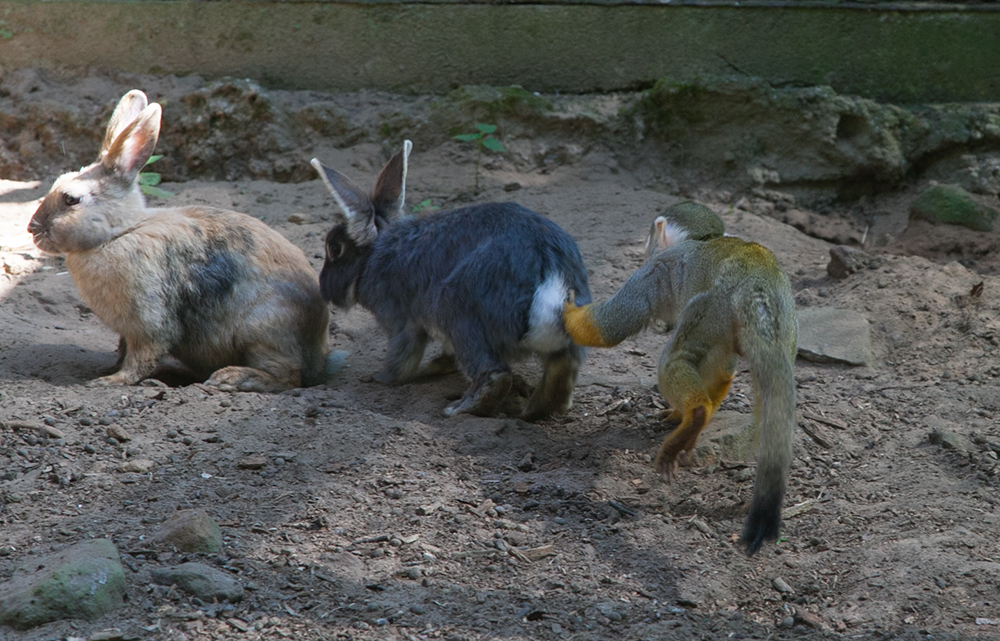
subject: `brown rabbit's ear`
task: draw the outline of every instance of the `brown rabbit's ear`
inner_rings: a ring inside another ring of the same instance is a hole
[[[141,90],[133,90],[124,95],[114,110],[107,127],[106,134],[101,149],[101,154],[104,155],[110,148],[118,136],[148,105],[148,98]]]
[[[408,157],[412,149],[412,144],[411,140],[405,140],[401,151],[396,153],[384,166],[377,179],[371,198],[376,214],[391,220],[402,216],[405,203],[405,186],[408,163]]]
[[[357,243],[362,245],[372,243],[377,235],[377,229],[375,223],[375,212],[372,202],[366,194],[359,188],[345,175],[324,165],[314,157],[310,162],[317,171],[338,204],[348,224],[348,234]]]
[[[161,109],[159,104],[154,103],[145,108],[115,138],[101,159],[101,164],[106,170],[125,184],[132,184],[137,178],[140,171],[151,156],[157,142],[160,125]]]

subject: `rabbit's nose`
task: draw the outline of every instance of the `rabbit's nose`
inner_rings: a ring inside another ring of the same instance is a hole
[[[26,230],[34,236],[47,230],[47,216],[40,216],[36,213],[31,219]]]

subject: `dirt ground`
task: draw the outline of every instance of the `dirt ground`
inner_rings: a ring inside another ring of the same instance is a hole
[[[753,465],[725,461],[684,469],[673,486],[660,482],[650,462],[664,434],[654,368],[666,338],[650,330],[612,350],[591,350],[568,417],[532,425],[513,418],[443,418],[442,408],[466,386],[460,375],[390,389],[374,381],[387,341],[363,309],[333,313],[332,343],[349,352],[348,366],[327,385],[275,395],[224,393],[200,385],[91,388],[85,384],[114,363],[117,339],[82,302],[60,259],[41,257],[23,229],[54,176],[36,183],[0,181],[0,241],[6,274],[0,276],[0,421],[44,421],[65,434],[63,440],[0,429],[0,581],[25,560],[91,537],[109,537],[121,552],[129,583],[126,607],[98,620],[57,622],[23,633],[0,627],[0,638],[30,641],[82,637],[113,627],[139,639],[725,639],[729,638],[1000,639],[1000,547],[997,508],[1000,390],[998,362],[1000,287],[987,251],[962,251],[994,242],[969,232],[914,226],[873,246],[853,206],[826,208],[825,217],[783,203],[779,195],[728,193],[724,184],[665,189],[656,172],[623,170],[610,153],[596,147],[571,163],[528,170],[490,156],[475,201],[515,200],[552,218],[578,240],[596,298],[608,297],[641,262],[643,237],[654,214],[682,196],[696,197],[720,212],[729,232],[767,245],[790,275],[799,307],[833,306],[862,312],[871,322],[875,364],[868,369],[797,361],[800,421],[781,540],[749,559],[734,546],[752,491]],[[319,270],[323,237],[336,211],[321,182],[293,184],[256,181],[167,183],[172,205],[209,204],[257,215],[301,247]],[[242,603],[209,605],[152,583],[150,570],[182,561],[179,555],[150,550],[144,541],[175,510],[194,507],[206,510],[223,526],[224,553],[190,556],[234,574],[250,589]],[[445,208],[470,200],[474,152],[459,143],[446,143],[411,155],[408,202]],[[826,276],[830,244],[778,221],[778,217],[824,238],[863,238],[882,261],[840,282]],[[315,154],[370,187],[387,151],[367,143],[343,149],[318,148]],[[722,409],[750,412],[749,377],[741,371]],[[873,203],[905,224],[905,192]],[[156,461],[151,474],[121,474],[117,465],[130,457]],[[252,454],[268,458],[263,470],[242,469],[239,462]],[[132,440],[108,440],[109,426],[125,428]],[[519,368],[530,383],[540,372],[533,362]],[[955,436],[956,449],[936,444],[941,434]],[[981,297],[969,294],[983,280]]]

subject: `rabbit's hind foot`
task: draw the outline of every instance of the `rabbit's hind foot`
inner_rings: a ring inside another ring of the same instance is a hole
[[[217,387],[220,391],[235,392],[246,392],[275,393],[300,386],[295,375],[291,372],[283,379],[262,370],[249,367],[237,366],[228,366],[215,371],[211,377],[206,381],[205,385]]]
[[[460,399],[445,408],[444,413],[448,417],[465,413],[481,416],[491,416],[496,413],[500,405],[510,392],[513,382],[513,377],[510,371],[503,370],[492,372],[477,378],[479,382],[473,384]]]
[[[581,359],[576,350],[570,349],[546,356],[544,360],[544,370],[542,378],[529,399],[521,415],[521,419],[529,422],[548,418],[554,415],[565,414],[571,407],[573,394]]]

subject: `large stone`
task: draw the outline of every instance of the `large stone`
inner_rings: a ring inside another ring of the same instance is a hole
[[[694,450],[689,456],[690,463],[699,466],[712,465],[723,460],[733,462],[744,461],[752,461],[756,459],[759,442],[757,430],[751,429],[753,415],[724,410],[716,413],[705,427]]]
[[[923,191],[911,205],[911,216],[932,222],[960,225],[976,231],[991,231],[998,216],[997,210],[978,204],[963,188],[953,185],[934,185]]]
[[[202,563],[190,562],[173,567],[154,570],[151,574],[154,582],[163,585],[175,585],[180,589],[206,602],[219,601],[235,602],[241,600],[244,594],[244,588],[237,580],[227,573]]]
[[[827,272],[830,277],[837,279],[844,279],[853,274],[866,268],[871,260],[871,256],[865,252],[859,249],[844,245],[839,245],[830,249],[830,255],[831,259],[827,266]]]
[[[122,607],[125,593],[126,581],[117,550],[110,540],[98,539],[79,543],[58,553],[28,562],[16,570],[12,579],[0,585],[0,623],[23,630],[61,619],[94,619]]]
[[[178,551],[186,553],[203,552],[219,552],[222,548],[222,535],[219,526],[204,510],[196,509],[177,511],[163,524],[154,536],[154,543],[160,547],[174,548]]]
[[[811,362],[844,364],[862,366],[870,365],[872,361],[870,330],[870,325],[867,319],[859,313],[848,310],[820,307],[799,309],[797,313],[799,325],[798,340],[798,356]]]

